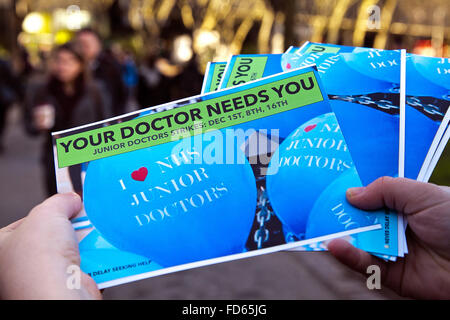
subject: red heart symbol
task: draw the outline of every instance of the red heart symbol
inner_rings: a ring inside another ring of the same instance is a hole
[[[286,66],[287,69],[290,69],[291,68],[291,64],[289,63],[287,63]]]
[[[306,132],[308,132],[314,129],[314,128],[318,125],[315,124],[307,126],[304,130]]]
[[[147,168],[143,167],[141,167],[141,168],[135,171],[133,171],[131,175],[132,179],[136,180],[137,181],[144,181],[146,179],[148,172]]]

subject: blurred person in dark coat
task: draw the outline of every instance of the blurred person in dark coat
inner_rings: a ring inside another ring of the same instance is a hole
[[[56,193],[56,186],[51,132],[63,130],[104,119],[104,104],[99,86],[91,79],[86,71],[83,57],[73,44],[69,43],[58,47],[52,53],[48,78],[43,82],[33,85],[27,94],[25,102],[25,122],[27,131],[32,134],[45,134],[41,157],[47,191],[49,195]],[[71,166],[69,171],[74,190],[81,193],[81,166]]]
[[[13,72],[8,62],[0,59],[0,153],[3,152],[3,134],[6,124],[7,112],[10,106],[15,102],[16,102],[20,95],[20,87],[18,81]]]
[[[106,103],[107,117],[116,116],[125,113],[127,98],[127,90],[123,81],[121,66],[112,54],[103,49],[102,42],[99,36],[93,29],[86,28],[79,31],[76,35],[75,42],[84,58],[94,78],[99,81],[104,90]]]
[[[29,54],[26,48],[19,46],[15,54],[13,55],[12,60],[13,71],[14,71],[16,77],[18,90],[19,94],[19,102],[23,102],[23,99],[25,95],[27,87],[27,84],[30,78],[32,78],[36,71],[29,59]]]

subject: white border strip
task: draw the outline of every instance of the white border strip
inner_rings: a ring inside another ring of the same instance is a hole
[[[210,66],[211,66],[212,62],[208,62],[206,68],[204,75],[204,77],[201,90],[201,94],[204,94],[206,87],[206,83],[208,82]]]
[[[88,227],[92,226],[91,222],[88,220],[85,221],[72,223],[73,228],[75,229]]]
[[[398,177],[404,177],[405,165],[405,146],[406,124],[406,50],[402,49],[400,52],[400,97],[399,106],[400,110],[399,115],[400,117],[399,122],[399,147],[398,170]],[[405,217],[400,212],[397,216],[397,233],[398,249],[397,256],[403,257],[406,250],[405,221]]]
[[[401,60],[400,69],[400,113],[400,119],[399,130],[400,128],[399,137],[399,152],[398,173],[398,177],[404,177],[405,163],[405,118],[406,116],[405,111],[406,74],[406,50],[402,49],[400,52],[400,62]]]

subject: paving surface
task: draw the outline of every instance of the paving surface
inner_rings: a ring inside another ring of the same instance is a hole
[[[312,252],[308,253],[290,252],[279,252],[271,254],[184,271],[123,285],[105,290],[104,295],[105,299],[398,299],[399,297],[386,288],[379,290],[369,290],[366,286],[366,278],[349,270],[335,261],[329,253]],[[45,198],[39,164],[40,139],[26,136],[23,129],[18,108],[13,108],[9,114],[8,124],[4,138],[6,150],[0,157],[0,228],[26,215],[30,209]]]

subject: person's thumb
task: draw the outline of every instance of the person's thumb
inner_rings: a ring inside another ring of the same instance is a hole
[[[75,193],[67,193],[63,194],[58,194],[54,195],[32,209],[29,215],[31,216],[46,217],[61,217],[67,219],[73,218],[81,209],[82,205],[80,196]]]
[[[426,183],[404,178],[394,178],[385,176],[378,179],[365,187],[352,188],[348,189],[346,195],[349,202],[353,205],[364,210],[373,210],[385,207],[407,215],[410,215],[422,211],[423,209],[431,207],[442,201],[442,196],[445,191],[437,185]]]

